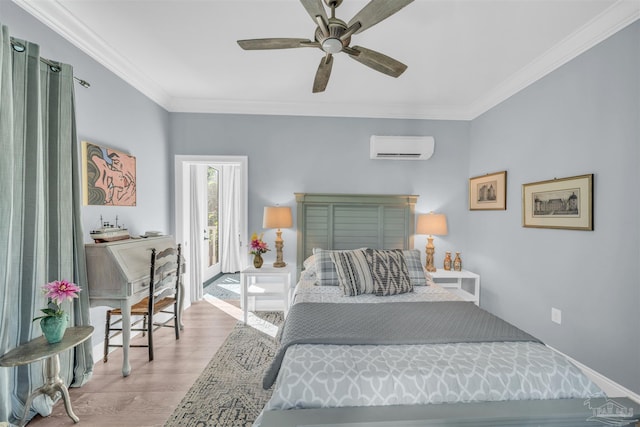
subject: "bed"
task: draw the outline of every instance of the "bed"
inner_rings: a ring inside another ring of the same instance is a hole
[[[611,400],[574,365],[532,336],[434,284],[422,268],[418,251],[412,250],[416,195],[360,195],[296,194],[298,205],[298,281],[293,296],[293,303],[280,334],[280,346],[272,364],[265,373],[264,387],[273,387],[273,395],[254,425],[262,427],[341,425],[345,426],[486,425],[590,425],[621,408],[612,418],[620,426],[623,414],[630,423],[640,411],[637,404],[626,399]]]

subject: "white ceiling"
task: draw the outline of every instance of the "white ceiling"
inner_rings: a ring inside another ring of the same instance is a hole
[[[313,38],[315,25],[299,0],[12,0],[169,111],[367,117],[453,119],[471,120],[640,17],[640,0],[417,0],[391,17],[353,37],[351,43],[381,52],[408,65],[407,71],[397,79],[376,72],[341,53],[335,56],[332,75],[325,93],[311,94],[311,87],[322,52],[311,48],[262,51],[243,51],[235,41],[239,39],[275,37]],[[345,0],[335,14],[347,23],[368,1],[363,0]]]

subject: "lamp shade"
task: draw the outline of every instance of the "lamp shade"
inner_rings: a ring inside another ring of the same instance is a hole
[[[416,234],[435,235],[446,235],[448,232],[446,218],[445,214],[437,214],[433,213],[419,215],[416,230]]]
[[[263,228],[267,229],[280,228],[289,228],[293,226],[291,207],[272,206],[268,206],[264,207],[263,224]]]

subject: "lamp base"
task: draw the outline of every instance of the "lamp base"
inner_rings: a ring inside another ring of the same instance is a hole
[[[283,234],[279,228],[276,233],[275,248],[276,246],[276,260],[273,264],[273,267],[277,268],[281,268],[286,266],[286,264],[283,260],[283,241],[281,235]]]
[[[437,270],[434,264],[434,258],[435,248],[433,244],[433,238],[434,237],[430,236],[428,238],[428,242],[426,248],[426,265],[425,267],[428,272],[436,272]]]

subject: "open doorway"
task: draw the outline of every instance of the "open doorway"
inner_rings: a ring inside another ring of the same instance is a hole
[[[188,266],[185,277],[185,306],[202,298],[202,283],[220,273],[235,272],[243,268],[247,258],[241,255],[247,253],[247,203],[248,161],[246,156],[175,156],[176,198],[175,223],[176,241],[182,243]]]

